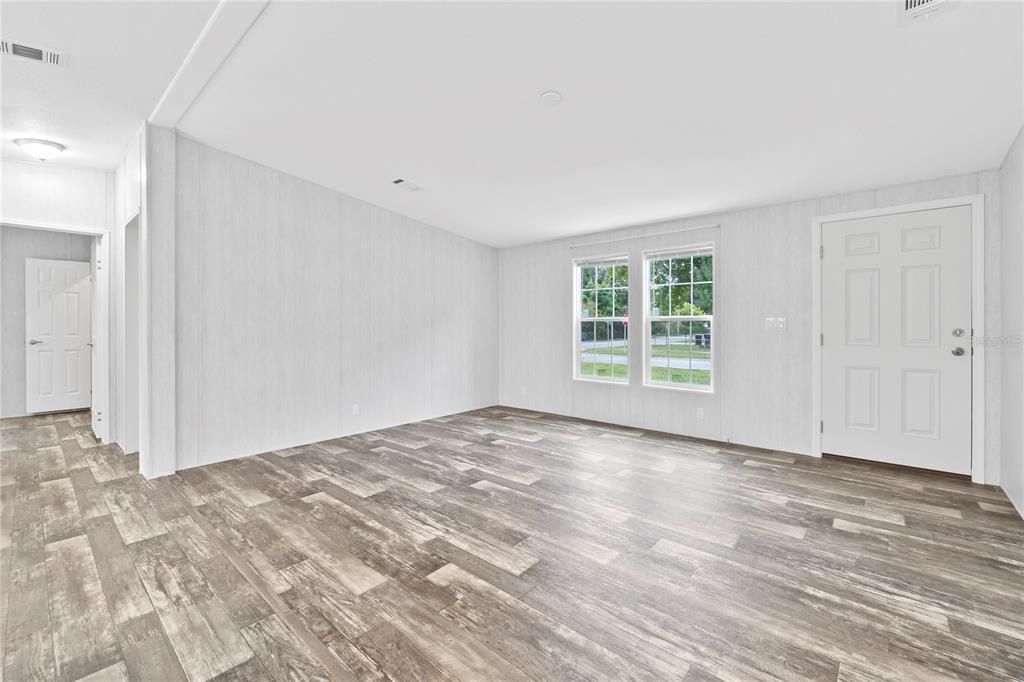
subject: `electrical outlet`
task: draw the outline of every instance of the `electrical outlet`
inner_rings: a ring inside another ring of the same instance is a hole
[[[520,392],[522,396],[526,396],[527,394],[527,390],[525,386],[521,386],[520,391]]]
[[[353,404],[352,407],[352,416],[359,416],[360,414],[360,408],[359,404]]]
[[[784,331],[786,328],[786,323],[787,321],[785,317],[766,317],[764,320],[764,329],[768,331]]]
[[[697,408],[696,409],[696,418],[699,419],[704,419],[705,415],[705,413],[704,408],[700,407],[699,407]]]

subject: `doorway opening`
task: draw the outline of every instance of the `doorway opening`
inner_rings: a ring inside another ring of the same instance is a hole
[[[93,432],[103,442],[111,440],[108,427],[109,373],[108,255],[110,240],[109,233],[69,227],[5,223],[0,228],[0,258],[3,272],[0,284],[0,315],[3,330],[0,341],[3,370],[0,395],[0,417],[10,417],[91,409]]]

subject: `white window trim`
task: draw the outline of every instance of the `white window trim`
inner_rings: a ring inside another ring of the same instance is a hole
[[[647,388],[653,388],[709,394],[714,394],[717,371],[715,350],[718,336],[714,319],[716,314],[701,316],[650,316],[650,261],[674,255],[711,253],[713,266],[712,284],[712,299],[717,310],[716,287],[718,268],[714,242],[705,242],[670,248],[645,251],[641,255],[641,265],[643,272],[643,368],[642,385]],[[651,323],[660,321],[712,321],[711,344],[709,351],[709,359],[711,366],[711,380],[707,386],[696,384],[683,384],[651,380],[651,338],[650,331]]]
[[[573,381],[589,382],[613,385],[626,386],[630,384],[628,353],[627,357],[627,376],[623,378],[611,376],[605,377],[581,375],[581,350],[580,325],[583,320],[580,314],[581,285],[580,272],[580,265],[586,264],[616,263],[631,266],[628,252],[615,254],[576,258],[572,260],[573,276],[572,300],[573,310],[573,377]],[[599,318],[609,321],[627,321],[625,317]],[[626,326],[627,342],[627,354],[630,347],[628,321]],[[631,309],[633,304],[630,302]]]

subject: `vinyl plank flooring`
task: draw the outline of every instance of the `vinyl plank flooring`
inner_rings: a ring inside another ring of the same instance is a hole
[[[83,534],[84,528],[79,505],[72,482],[70,478],[61,478],[46,481],[41,484],[43,511],[43,525],[45,541],[48,543]]]
[[[43,462],[33,459],[31,450],[24,450],[4,457],[16,457],[16,485],[9,552],[10,570],[5,616],[4,677],[10,680],[40,680],[53,679],[55,672],[53,656],[53,637],[49,615],[45,557],[45,545],[42,516],[42,495],[38,481],[39,467]]]
[[[131,678],[127,667],[122,660],[119,662],[90,674],[79,679],[79,682],[130,682]]]
[[[297,680],[326,681],[330,679],[328,672],[320,665],[305,647],[288,629],[285,623],[276,614],[243,627],[242,633],[263,665],[274,679],[283,680]]]
[[[166,528],[158,512],[140,490],[140,486],[147,485],[145,481],[125,478],[110,481],[103,484],[102,489],[103,498],[125,543],[130,544],[166,533]]]
[[[378,663],[388,678],[396,680],[448,680],[452,679],[438,668],[430,659],[419,650],[393,625],[385,622],[360,636],[357,641],[361,649],[371,658]]]
[[[137,459],[93,439],[87,413],[1,420],[0,493],[0,652],[5,680],[275,680],[498,679],[871,680],[1024,680],[1024,524],[1000,491],[953,477],[845,460],[820,459],[676,437],[521,410],[495,407],[191,469],[151,482],[137,475]]]
[[[49,543],[45,546],[45,561],[49,591],[49,609],[53,635],[53,649],[56,669],[55,678],[61,680],[75,680],[117,664],[122,657],[88,537],[83,534]]]

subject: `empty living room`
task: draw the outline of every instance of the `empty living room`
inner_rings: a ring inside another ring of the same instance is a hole
[[[1024,681],[1024,0],[686,1],[0,0],[0,681],[394,681],[633,680]]]

